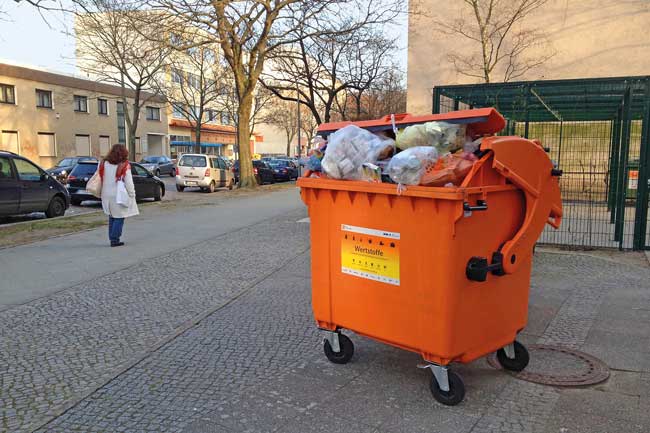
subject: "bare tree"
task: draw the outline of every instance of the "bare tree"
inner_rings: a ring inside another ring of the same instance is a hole
[[[240,144],[248,141],[249,125],[259,79],[269,55],[284,45],[298,43],[295,35],[296,29],[301,29],[308,34],[342,33],[369,23],[391,20],[395,15],[395,2],[402,0],[388,0],[379,5],[369,0],[262,0],[240,1],[191,0],[144,0],[151,7],[167,11],[174,21],[181,19],[188,25],[200,28],[205,32],[204,43],[213,42],[219,43],[233,74],[238,104],[238,140]],[[242,187],[254,187],[256,183],[253,173],[250,148],[240,145],[240,178]]]
[[[363,120],[379,118],[388,114],[403,113],[406,111],[406,89],[404,83],[404,74],[396,67],[392,67],[386,71],[383,75],[373,82],[372,86],[365,90],[362,95],[355,93],[355,89],[351,89],[346,92],[346,96],[337,100],[337,115],[342,120]]]
[[[301,140],[301,147],[309,148],[312,140],[316,134],[318,126],[316,120],[309,109],[301,105],[301,116],[300,125],[301,135],[304,134],[305,140],[303,143]]]
[[[228,93],[232,90],[228,72],[221,63],[215,47],[203,45],[185,50],[181,50],[171,53],[169,65],[169,76],[160,76],[159,87],[167,100],[172,106],[174,112],[181,115],[194,128],[195,136],[194,152],[200,153],[201,133],[202,127],[207,123],[217,120],[217,116],[224,108],[228,100]],[[174,32],[170,37],[173,46],[183,36]]]
[[[544,32],[531,26],[529,22],[524,22],[532,13],[546,5],[549,0],[462,0],[458,16],[452,20],[447,17],[435,18],[435,23],[443,33],[456,38],[460,37],[465,39],[476,48],[449,54],[448,58],[458,73],[470,77],[477,78],[485,82],[490,82],[499,74],[505,82],[519,78],[547,61],[556,54]]]
[[[171,48],[156,43],[153,34],[158,32],[156,25],[139,26],[136,32],[135,24],[144,21],[154,22],[158,17],[155,12],[134,9],[130,0],[75,0],[76,7],[75,14],[76,50],[78,68],[96,80],[116,84],[122,88],[121,97],[128,134],[127,144],[131,155],[135,155],[135,141],[141,109],[158,93],[157,78],[166,68]],[[151,38],[145,37],[148,32],[152,33]],[[128,97],[134,98],[129,105]]]

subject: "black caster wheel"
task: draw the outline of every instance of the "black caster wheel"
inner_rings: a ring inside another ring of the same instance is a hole
[[[445,391],[441,390],[434,375],[431,376],[430,386],[433,396],[439,403],[450,406],[455,406],[463,400],[465,395],[465,388],[463,380],[459,375],[452,371],[448,370],[447,375],[448,375],[449,391]]]
[[[519,372],[525,369],[529,362],[529,354],[526,348],[519,342],[516,341],[513,343],[515,355],[514,359],[510,359],[506,354],[504,348],[497,350],[497,358],[499,362],[503,368],[510,371]]]
[[[352,357],[354,353],[354,346],[351,340],[346,336],[342,334],[338,335],[340,350],[340,352],[334,352],[329,342],[330,341],[325,340],[324,345],[324,351],[326,356],[330,362],[337,364],[345,364],[349,362]]]

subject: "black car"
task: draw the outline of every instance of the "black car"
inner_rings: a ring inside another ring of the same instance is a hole
[[[165,185],[162,180],[155,176],[139,164],[131,162],[131,171],[135,188],[137,200],[152,198],[156,201],[160,201],[165,193]],[[68,189],[71,199],[72,205],[80,205],[82,201],[89,200],[97,201],[98,198],[87,192],[85,188],[88,181],[97,170],[98,163],[86,162],[80,162],[73,170],[68,179]]]
[[[98,162],[98,159],[96,157],[88,156],[76,156],[74,157],[67,157],[61,160],[53,167],[46,170],[47,173],[55,177],[58,181],[62,183],[66,183],[68,175],[69,175],[74,167],[81,161],[91,161]]]
[[[275,159],[268,161],[268,163],[274,171],[274,175],[276,180],[281,181],[288,181],[299,178],[299,171],[297,167],[291,160],[283,159]]]
[[[267,162],[259,160],[252,160],[253,169],[256,180],[259,185],[267,183],[275,183],[275,177],[274,172],[270,165]],[[233,172],[235,177],[235,181],[239,183],[239,161],[236,161],[233,166]]]
[[[140,162],[146,169],[153,173],[157,176],[168,174],[172,177],[176,177],[176,167],[173,161],[166,156],[148,156],[143,158]]]
[[[47,218],[63,216],[70,205],[70,197],[65,187],[42,169],[27,159],[11,152],[0,150],[0,216],[27,214],[34,212],[45,212]]]

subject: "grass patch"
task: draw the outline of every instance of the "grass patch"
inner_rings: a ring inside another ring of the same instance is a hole
[[[91,229],[107,225],[107,217],[102,213],[93,213],[64,218],[59,218],[47,220],[40,220],[15,224],[7,226],[0,226],[0,247],[14,246],[46,239],[52,237]]]

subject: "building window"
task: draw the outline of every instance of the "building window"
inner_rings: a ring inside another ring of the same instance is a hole
[[[208,111],[207,109],[207,116],[208,122],[213,122],[217,121],[217,112],[213,110],[209,109]]]
[[[191,141],[191,137],[190,136],[178,135],[170,135],[170,142],[189,142]]]
[[[101,115],[108,115],[108,100],[99,98],[97,101],[98,101],[98,114]]]
[[[56,156],[56,145],[55,134],[53,133],[39,132],[37,136],[37,144],[39,156],[44,157],[52,157]]]
[[[9,151],[15,153],[19,153],[19,148],[18,133],[17,131],[10,131],[2,130],[0,137],[0,149]]]
[[[52,102],[52,92],[46,90],[36,89],[37,107],[44,108],[51,108],[53,107]]]
[[[183,118],[185,117],[183,108],[181,104],[172,104],[172,117],[177,118]]]
[[[0,103],[15,104],[15,88],[13,85],[1,84],[0,82]]]
[[[146,109],[146,119],[149,120],[160,121],[160,109],[157,107],[153,107],[147,106]]]
[[[172,68],[171,73],[172,82],[174,83],[181,84],[183,83],[183,72],[175,68]]]
[[[87,113],[88,111],[88,101],[86,96],[74,95],[73,100],[74,98],[74,111],[77,112],[82,112]]]
[[[170,33],[170,42],[173,47],[178,47],[182,45],[183,43],[183,38],[179,35],[175,33],[171,32],[173,33]]]
[[[228,125],[230,121],[229,117],[230,117],[228,112],[225,111],[221,113],[221,124],[224,125]]]
[[[198,76],[194,74],[188,73],[187,76],[187,81],[189,86],[195,89],[199,89],[200,87],[200,80]]]
[[[125,119],[124,106],[123,102],[117,102],[116,107],[118,134],[118,143],[125,144],[126,142],[126,128]]]

